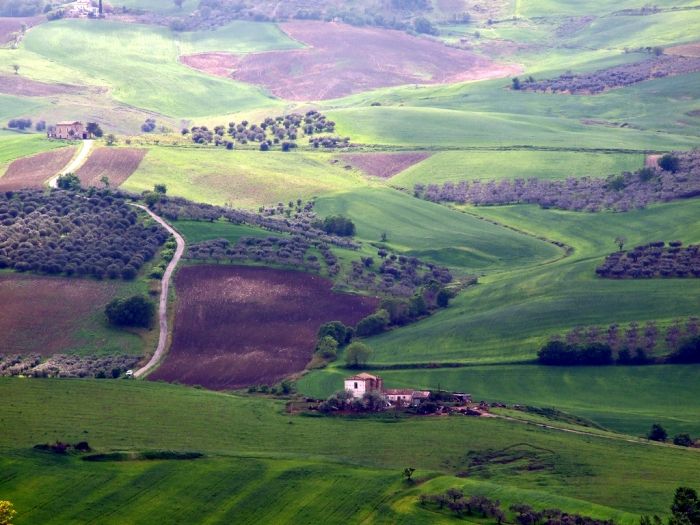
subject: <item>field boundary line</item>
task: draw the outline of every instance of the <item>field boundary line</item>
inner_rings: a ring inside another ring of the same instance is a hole
[[[159,324],[160,328],[159,341],[156,351],[152,357],[146,365],[134,373],[134,377],[139,377],[146,373],[156,365],[160,360],[164,352],[167,341],[168,333],[167,306],[170,280],[173,272],[179,261],[184,251],[185,244],[181,235],[177,232],[165,221],[150,210],[145,206],[137,204],[130,205],[143,209],[157,222],[176,238],[177,248],[173,258],[167,268],[163,276],[161,294],[159,305]]]
[[[59,176],[74,172],[84,163],[88,156],[93,146],[94,142],[93,140],[84,140],[82,149],[78,155],[66,168],[53,178],[49,182],[49,188],[56,188]]]

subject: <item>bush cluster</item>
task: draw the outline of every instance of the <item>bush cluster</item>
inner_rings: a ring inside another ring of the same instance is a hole
[[[500,205],[525,203],[538,204],[544,208],[557,208],[567,210],[596,212],[604,209],[625,212],[635,208],[642,209],[651,204],[700,196],[700,149],[686,152],[675,152],[664,157],[657,168],[645,167],[633,173],[627,172],[602,178],[586,177],[577,178],[571,177],[564,180],[541,180],[537,178],[492,180],[484,182],[479,180],[454,182],[446,182],[442,185],[417,183],[414,187],[414,196],[435,202],[443,201],[477,205]]]
[[[618,251],[607,256],[604,263],[595,269],[597,275],[607,278],[651,278],[659,275],[665,278],[672,277],[700,277],[700,258],[698,254],[700,246],[692,244],[683,249],[681,240],[668,242],[668,248],[664,248],[666,244],[663,240],[637,246],[631,251]]]
[[[36,377],[90,378],[100,376],[107,378],[116,378],[121,376],[123,372],[133,369],[142,358],[141,356],[120,355],[114,356],[92,356],[82,357],[74,355],[55,354],[42,363],[39,355],[22,356],[18,355],[0,355],[0,376],[30,375]]]
[[[458,518],[461,518],[464,512],[471,517],[475,513],[480,514],[484,518],[491,518],[496,520],[499,525],[506,519],[506,512],[501,508],[498,500],[494,501],[483,495],[473,494],[467,499],[461,489],[451,488],[444,493],[432,494],[419,494],[418,500],[423,507],[429,504],[436,505],[440,510],[447,506],[451,511],[455,512]]]
[[[347,390],[340,390],[331,395],[328,399],[321,403],[318,408],[320,412],[325,413],[341,410],[350,410],[356,412],[375,412],[383,410],[387,407],[388,403],[387,399],[380,390],[375,390],[369,391],[364,393],[362,398],[354,398],[353,393]]]
[[[150,326],[156,311],[156,305],[147,297],[141,294],[137,294],[130,297],[122,299],[116,298],[109,302],[105,308],[105,313],[110,323],[116,326],[125,326],[148,327]]]
[[[314,221],[310,224],[315,228],[321,230],[330,235],[335,235],[341,237],[351,237],[355,235],[355,225],[351,219],[340,215],[326,217]]]
[[[587,94],[596,94],[613,88],[630,86],[644,81],[700,71],[700,58],[669,56],[658,56],[638,62],[616,66],[602,70],[577,75],[568,72],[556,78],[538,81],[525,81],[520,83],[520,90],[527,91],[538,91],[556,93]]]
[[[538,360],[540,364],[554,366],[596,366],[609,365],[613,364],[612,348],[608,344],[596,342],[585,344],[568,344],[562,341],[550,341],[543,346],[538,352]]]
[[[22,190],[18,192],[0,193],[0,268],[14,268],[17,272],[32,271],[50,274],[91,275],[99,279],[104,277],[130,279],[135,278],[143,264],[150,260],[168,237],[167,231],[158,224],[147,226],[140,222],[134,208],[128,205],[118,192],[113,196],[108,190],[96,192],[94,188],[86,192],[54,190],[47,194],[42,190]]]
[[[305,257],[313,243],[300,236],[288,237],[269,236],[264,238],[250,237],[241,237],[233,247],[227,239],[208,240],[190,245],[185,258],[205,261],[211,259],[217,262],[227,259],[232,263],[250,260],[267,264],[279,264],[292,266],[318,272],[322,268],[316,256]],[[320,241],[313,241],[318,245]]]
[[[324,243],[355,250],[362,248],[360,244],[348,238],[331,235],[312,226],[312,222],[318,218],[312,211],[313,207],[313,201],[308,202],[303,208],[301,199],[296,200],[296,208],[291,200],[287,208],[283,203],[278,203],[277,207],[261,207],[257,213],[243,209],[235,209],[194,202],[179,197],[170,197],[163,195],[161,199],[161,214],[170,220],[186,219],[214,221],[223,218],[235,224],[246,224],[281,233],[287,233],[293,236],[299,236],[311,241],[318,240]]]
[[[147,119],[146,119],[144,124],[142,124],[141,128],[143,132],[149,133],[155,130],[156,126],[156,122],[155,119],[149,118]]]
[[[12,129],[16,129],[23,130],[29,128],[31,128],[32,124],[32,120],[28,118],[24,118],[20,119],[13,119],[8,122],[8,127]]]
[[[320,145],[329,148],[348,146],[349,138],[329,137],[330,136],[313,137],[314,134],[335,133],[335,122],[329,120],[322,114],[315,110],[310,110],[303,115],[298,113],[274,117],[268,117],[258,124],[251,123],[244,119],[241,123],[229,122],[228,126],[220,125],[211,130],[206,126],[195,126],[190,129],[182,128],[182,135],[191,134],[191,140],[196,143],[203,144],[213,143],[217,146],[223,145],[232,150],[235,140],[240,144],[246,144],[250,142],[259,142],[261,150],[267,151],[275,145],[281,145],[284,152],[297,147],[296,141],[301,134],[312,137],[308,140],[316,147]]]

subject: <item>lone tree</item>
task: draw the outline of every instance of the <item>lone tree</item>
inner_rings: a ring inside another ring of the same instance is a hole
[[[9,501],[0,501],[0,525],[10,525],[12,521],[13,517],[16,513],[11,507],[14,505]]]
[[[103,175],[100,179],[100,180],[105,187],[109,187],[110,185],[110,181],[108,176],[107,175]]]
[[[518,77],[516,77],[512,79],[512,89],[515,90],[520,90],[521,88],[521,83]]]
[[[86,131],[90,133],[94,136],[98,138],[99,138],[103,136],[103,132],[98,123],[94,122],[88,122],[86,126]]]
[[[408,479],[406,480],[411,480],[411,477],[415,471],[415,468],[410,467],[406,467],[403,472],[403,476],[404,476]]]
[[[143,295],[139,294],[125,299],[114,299],[108,303],[105,309],[105,314],[111,323],[118,326],[129,326],[146,327],[150,326],[156,310],[155,304]]]
[[[365,344],[356,341],[348,346],[345,351],[345,360],[347,366],[354,367],[364,366],[373,353],[373,350]]]
[[[12,68],[14,69],[16,76],[18,73],[18,69],[19,71],[20,67],[18,64],[13,64]]]
[[[678,157],[675,156],[669,153],[667,153],[660,157],[658,161],[658,165],[664,170],[674,173],[678,170],[679,161]]]
[[[167,186],[164,184],[155,184],[154,187],[154,192],[165,195],[167,192]]]
[[[657,424],[653,424],[650,431],[647,435],[647,439],[660,442],[665,442],[667,438],[667,433],[661,425]]]
[[[615,242],[618,246],[620,251],[622,251],[623,248],[625,243],[627,242],[627,240],[626,236],[618,236],[615,240]]]

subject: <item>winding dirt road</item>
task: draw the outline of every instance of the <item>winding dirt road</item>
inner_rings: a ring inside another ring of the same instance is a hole
[[[167,306],[169,285],[172,274],[180,259],[184,251],[185,244],[183,238],[169,225],[162,219],[151,211],[146,206],[135,204],[131,205],[144,210],[156,221],[175,237],[177,244],[177,248],[173,258],[165,271],[162,281],[162,287],[159,306],[159,316],[160,332],[158,345],[156,351],[150,360],[145,366],[134,373],[134,377],[139,377],[145,374],[155,366],[160,360],[165,350],[168,332],[167,313]]]
[[[94,141],[92,140],[84,140],[82,150],[72,163],[66,168],[58,175],[57,175],[49,181],[49,186],[56,189],[58,177],[67,173],[73,173],[84,163],[92,148]]]

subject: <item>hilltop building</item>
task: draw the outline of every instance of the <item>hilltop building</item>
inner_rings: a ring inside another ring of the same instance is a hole
[[[78,121],[66,121],[57,123],[55,126],[49,126],[47,134],[48,138],[67,139],[91,139],[92,137],[91,133],[84,130],[83,124]]]
[[[73,5],[72,12],[74,16],[83,17],[98,14],[99,10],[95,7],[93,7],[91,0],[77,0]]]

